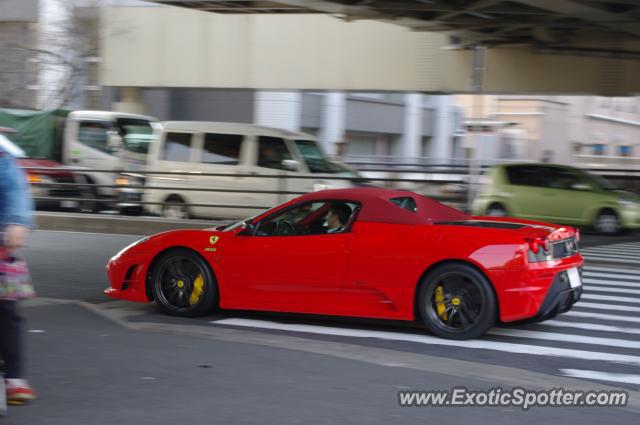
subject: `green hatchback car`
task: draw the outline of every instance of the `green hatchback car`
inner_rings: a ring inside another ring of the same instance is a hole
[[[503,164],[492,167],[484,177],[483,185],[474,201],[472,208],[474,215],[511,216],[527,219],[575,225],[592,225],[598,232],[611,234],[617,233],[622,229],[633,229],[640,228],[640,197],[632,193],[619,190],[611,183],[601,177],[573,167],[559,165],[526,163],[528,164]]]

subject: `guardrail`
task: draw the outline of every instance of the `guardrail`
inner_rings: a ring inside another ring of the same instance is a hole
[[[183,206],[189,208],[219,208],[243,210],[263,210],[275,206],[264,203],[244,203],[232,204],[228,203],[172,202],[168,200],[159,201],[149,201],[142,197],[145,191],[162,191],[175,194],[205,192],[268,195],[278,195],[281,202],[306,193],[300,190],[292,190],[300,180],[315,181],[324,186],[329,185],[335,180],[355,186],[374,185],[396,188],[416,189],[440,201],[463,207],[466,199],[466,194],[444,195],[438,192],[440,185],[448,183],[466,184],[466,177],[437,171],[430,175],[420,172],[418,177],[398,176],[394,177],[369,175],[361,177],[333,176],[329,175],[297,175],[293,176],[283,173],[262,174],[250,173],[217,173],[150,171],[132,173],[121,170],[89,170],[85,168],[63,168],[62,171],[79,175],[90,173],[105,173],[113,176],[114,184],[97,184],[79,180],[73,181],[32,182],[36,203],[77,202],[79,210],[89,210],[94,213],[96,204],[104,204],[109,209],[118,209],[158,205],[163,206]],[[178,182],[191,178],[209,177],[232,178],[237,179],[241,178],[267,180],[274,180],[274,189],[269,190],[257,189],[234,189],[195,185],[186,187],[171,183],[172,177]],[[116,193],[113,199],[100,198],[96,195],[99,189],[113,189]],[[156,177],[168,179],[166,184],[148,185],[147,180]],[[35,174],[39,171],[52,171],[45,167],[23,167],[28,171]],[[118,177],[125,177],[137,182],[130,184],[117,184]],[[55,193],[67,189],[75,196],[56,196]],[[407,170],[397,172],[406,175]]]
[[[461,209],[468,209],[479,186],[479,177],[488,165],[478,162],[470,162],[466,164],[422,164],[418,162],[398,164],[373,167],[371,162],[362,162],[358,177],[305,174],[293,176],[285,172],[265,174],[245,173],[223,173],[148,171],[134,173],[121,170],[89,170],[85,168],[64,168],[60,170],[81,176],[87,173],[105,173],[113,176],[113,184],[95,184],[77,178],[73,181],[31,182],[37,204],[76,202],[78,210],[94,212],[101,207],[125,211],[137,208],[142,211],[150,206],[183,206],[189,208],[220,208],[238,210],[262,210],[272,207],[273,199],[268,202],[238,203],[171,202],[168,198],[158,201],[151,201],[142,195],[151,191],[158,191],[195,194],[197,200],[197,192],[229,193],[267,195],[277,195],[277,204],[306,192],[295,189],[297,181],[311,180],[326,186],[333,181],[340,181],[355,186],[369,185],[412,190]],[[245,178],[249,179],[274,180],[273,189],[235,189],[195,185],[186,187],[177,183],[193,177]],[[588,168],[588,170],[609,178],[627,182],[640,192],[640,170]],[[114,198],[102,198],[96,195],[103,188],[115,190]],[[148,180],[158,177],[167,178],[167,184],[148,184]],[[47,167],[25,167],[29,172],[50,171]],[[74,196],[55,196],[65,189]],[[117,180],[124,181],[123,177],[127,179],[127,184],[118,184]]]

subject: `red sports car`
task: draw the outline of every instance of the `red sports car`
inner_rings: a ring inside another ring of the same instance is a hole
[[[412,192],[370,188],[319,191],[304,195],[249,219],[228,226],[209,229],[172,231],[145,238],[123,249],[108,262],[107,269],[111,287],[104,292],[114,298],[140,302],[155,301],[165,313],[182,316],[205,315],[215,308],[271,311],[408,320],[419,317],[431,331],[444,338],[463,339],[479,337],[497,321],[510,322],[525,319],[544,320],[566,311],[580,298],[582,260],[577,244],[579,235],[573,228],[522,220],[490,217],[474,217]]]

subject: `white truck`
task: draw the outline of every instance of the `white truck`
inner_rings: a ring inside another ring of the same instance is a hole
[[[68,116],[65,122],[64,134],[62,142],[62,162],[71,168],[87,170],[77,172],[87,183],[97,185],[86,192],[91,199],[95,200],[93,209],[97,209],[99,204],[104,203],[112,205],[121,211],[142,208],[134,201],[140,201],[142,190],[129,187],[142,184],[143,180],[135,174],[146,170],[147,153],[153,140],[153,132],[158,120],[150,116],[108,111],[72,111]],[[120,188],[108,187],[120,183]]]

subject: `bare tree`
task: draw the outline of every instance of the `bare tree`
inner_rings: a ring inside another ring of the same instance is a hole
[[[21,34],[0,43],[0,50],[3,54],[0,67],[0,82],[5,88],[0,98],[0,106],[28,106],[19,104],[30,98],[30,103],[40,109],[55,109],[83,105],[87,86],[95,85],[97,72],[94,58],[98,58],[100,24],[99,13],[100,0],[78,2],[74,1],[49,0],[39,4],[42,9],[36,31],[32,25],[29,34]],[[37,101],[32,99],[37,92]],[[24,94],[29,90],[34,94]]]

